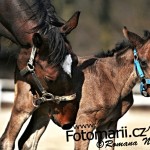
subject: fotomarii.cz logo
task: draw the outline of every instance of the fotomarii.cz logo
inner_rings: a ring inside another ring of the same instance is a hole
[[[126,142],[114,143],[113,140],[115,138],[129,138],[134,137],[134,140],[139,137],[143,137],[142,140],[143,144],[146,145],[150,145],[150,137],[147,136],[148,131],[150,131],[150,125],[147,129],[147,127],[141,128],[134,128],[130,134],[128,134],[127,126],[123,127],[120,128],[122,129],[116,130],[100,131],[90,132],[86,132],[85,128],[89,128],[93,126],[94,125],[77,125],[79,126],[74,126],[74,128],[80,128],[80,132],[74,132],[74,130],[67,130],[66,133],[66,141],[69,142],[69,139],[72,138],[73,138],[74,141],[85,140],[94,140],[92,139],[98,140],[99,138],[102,139],[106,139],[101,141],[96,144],[98,148],[106,147],[123,146],[137,146],[138,144],[138,142],[136,141]]]

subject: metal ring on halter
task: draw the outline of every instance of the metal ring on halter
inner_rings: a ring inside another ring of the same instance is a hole
[[[53,101],[55,98],[53,94],[49,93],[45,93],[42,95],[43,96],[38,99],[34,99],[32,102],[34,106],[34,107],[38,107],[42,104],[40,103],[43,103],[47,101]]]
[[[28,62],[27,65],[27,69],[28,67],[29,72],[33,72],[34,70],[34,65],[33,65]]]
[[[21,76],[25,76],[27,73],[31,73],[34,72],[34,66],[28,63],[27,62],[27,66],[23,69],[20,71]]]
[[[35,108],[36,106],[36,108],[40,106],[41,105],[36,104],[36,100],[37,101],[35,98],[33,101],[32,99],[32,103]]]
[[[54,95],[50,93],[47,93],[47,92],[43,94],[42,97],[43,99],[44,97],[45,101],[51,101],[55,99]]]

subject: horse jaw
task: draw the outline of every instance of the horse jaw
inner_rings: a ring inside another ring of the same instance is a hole
[[[70,54],[68,54],[68,56],[67,54],[63,63],[61,65],[64,71],[71,77],[71,70],[72,62],[72,58]]]

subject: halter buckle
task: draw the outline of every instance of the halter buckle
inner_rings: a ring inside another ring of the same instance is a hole
[[[150,85],[150,79],[144,79],[146,78],[142,79],[141,83],[140,84],[140,90],[141,94],[145,97],[149,97],[149,95],[146,90],[147,90],[148,86],[147,88],[147,85]]]
[[[47,92],[43,94],[42,97],[44,100],[45,101],[53,101],[55,98],[53,94],[49,93],[48,94]]]
[[[34,70],[34,66],[29,63],[27,63],[27,66],[23,69],[20,71],[21,76],[24,76],[28,73],[32,73]]]
[[[54,101],[55,98],[53,94],[45,92],[44,94],[43,92],[43,94],[40,98],[33,100],[33,105],[36,107],[38,107],[43,103],[47,101]]]

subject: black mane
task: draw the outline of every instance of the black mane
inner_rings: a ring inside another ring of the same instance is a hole
[[[131,44],[127,41],[123,41],[119,43],[117,43],[115,48],[111,50],[103,51],[95,55],[95,57],[101,58],[110,57],[114,56],[115,53],[120,51],[126,48],[133,48]],[[143,39],[146,41],[150,39],[150,31],[146,30],[144,30],[144,35]]]
[[[63,35],[58,32],[59,29],[55,27],[53,28],[50,30],[49,30],[47,35],[48,37],[48,43],[49,47],[48,60],[49,64],[56,65],[62,63],[64,61],[65,57],[66,56],[68,52],[65,46],[65,42],[69,43],[67,39]]]
[[[101,58],[110,57],[114,56],[115,53],[120,51],[126,48],[133,48],[131,44],[127,41],[123,41],[119,43],[117,43],[115,48],[111,50],[103,51],[95,55],[95,57]],[[146,30],[144,30],[144,35],[143,39],[146,41],[150,39],[150,31]]]
[[[115,56],[113,55],[117,52],[119,52],[123,50],[128,47],[131,47],[131,44],[127,41],[123,41],[121,42],[116,44],[115,48],[111,50],[103,51],[95,55],[95,57],[101,58],[110,57]]]
[[[51,2],[51,0],[34,0],[34,3],[33,0],[32,1],[29,5],[30,5],[30,10],[31,8],[33,12],[32,16],[29,19],[37,20],[37,26],[33,28],[31,32],[39,32],[39,33],[47,36],[48,40],[48,60],[49,64],[55,65],[59,64],[63,62],[67,53],[67,50],[65,46],[65,42],[69,43],[65,36],[62,34],[60,32],[58,27],[60,27],[65,23],[61,23],[64,21],[59,17],[57,15],[55,9]]]

